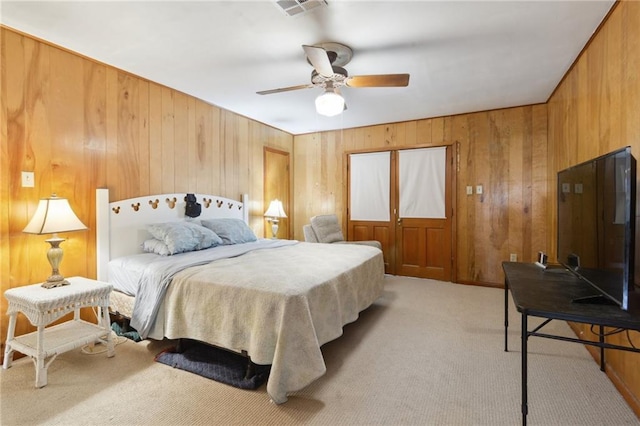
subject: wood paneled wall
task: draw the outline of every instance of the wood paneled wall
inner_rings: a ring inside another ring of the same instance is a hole
[[[640,2],[623,1],[617,7],[547,104],[296,136],[285,133],[205,103],[197,99],[1,27],[0,31],[0,268],[1,290],[44,279],[50,273],[42,237],[21,234],[39,199],[54,192],[70,199],[73,208],[91,230],[67,235],[62,271],[67,275],[95,276],[95,187],[109,187],[112,200],[158,192],[189,191],[217,193],[234,198],[247,191],[251,197],[252,226],[258,235],[263,234],[263,146],[270,146],[293,154],[293,238],[303,239],[302,227],[313,214],[334,213],[346,217],[345,152],[447,144],[458,146],[456,202],[457,225],[456,270],[458,281],[502,285],[501,262],[515,252],[522,261],[534,261],[538,250],[548,251],[555,258],[555,173],[564,167],[629,144],[640,157]],[[610,372],[636,410],[640,393],[639,355],[610,351],[608,358]],[[21,170],[36,172],[36,188],[20,188]],[[6,336],[6,300],[0,297],[2,317],[1,336]],[[484,185],[484,195],[466,195],[466,186]],[[30,331],[28,325],[20,323],[17,332]],[[636,345],[640,344],[640,337],[632,333]]]
[[[555,182],[557,171],[625,146],[629,145],[636,160],[640,159],[640,1],[622,1],[617,4],[608,18],[548,102],[549,126],[548,142],[549,157],[548,162],[549,182]],[[609,374],[640,417],[640,354],[617,351],[607,351],[606,357]],[[552,184],[549,188],[549,223],[553,224],[546,234],[550,240],[554,238],[556,231],[556,188]],[[636,219],[636,283],[640,284],[640,241],[637,236],[640,232],[640,207],[640,194],[637,194]],[[574,325],[577,332],[593,338],[588,326]],[[627,339],[624,333],[608,338],[612,342],[625,344]],[[640,333],[633,332],[630,336],[635,345],[640,347]],[[555,243],[550,258],[556,259]],[[593,351],[595,358],[599,357],[598,351]]]
[[[246,192],[250,197],[251,225],[257,235],[263,235],[263,148],[268,146],[292,153],[293,137],[289,134],[213,106],[195,98],[4,28],[0,28],[1,73],[0,100],[0,197],[0,277],[2,290],[44,280],[51,272],[46,256],[46,237],[22,234],[22,230],[35,210],[39,199],[55,193],[68,199],[79,218],[89,227],[89,231],[65,234],[67,241],[62,244],[65,255],[60,269],[64,275],[95,277],[95,188],[109,187],[111,200],[165,192],[195,192],[216,194],[236,199]],[[21,188],[20,171],[35,171],[35,188]],[[1,297],[0,333],[3,346],[6,334],[6,299]],[[20,321],[16,330],[19,334],[32,330],[26,321]]]
[[[501,262],[509,259],[510,253],[516,253],[522,261],[535,261],[538,250],[548,251],[546,198],[547,184],[547,153],[546,149],[547,113],[545,104],[500,110],[320,133],[296,136],[294,140],[294,197],[296,201],[294,238],[303,239],[302,227],[313,215],[335,213],[346,221],[346,152],[435,145],[456,145],[458,149],[455,169],[457,174],[456,203],[457,227],[457,257],[454,264],[459,282],[468,282],[503,285]],[[466,185],[483,185],[483,195],[466,195]]]

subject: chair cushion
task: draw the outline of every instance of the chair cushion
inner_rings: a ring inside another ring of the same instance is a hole
[[[311,226],[317,238],[319,243],[332,243],[340,241],[344,241],[344,237],[336,215],[332,214],[330,215],[321,215],[310,218]]]

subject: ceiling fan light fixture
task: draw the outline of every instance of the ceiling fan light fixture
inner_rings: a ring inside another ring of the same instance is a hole
[[[330,117],[335,116],[343,112],[345,103],[344,98],[339,94],[335,92],[334,88],[327,88],[325,92],[316,98],[315,102],[316,108],[317,113],[324,116]]]

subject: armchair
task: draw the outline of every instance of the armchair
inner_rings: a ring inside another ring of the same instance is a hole
[[[382,250],[381,242],[373,240],[367,241],[345,241],[343,234],[336,215],[334,214],[330,214],[328,215],[321,215],[312,217],[309,224],[303,226],[303,231],[306,242],[323,243],[337,243],[360,244],[372,246]]]

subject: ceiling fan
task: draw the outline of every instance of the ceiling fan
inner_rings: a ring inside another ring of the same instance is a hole
[[[264,95],[302,89],[319,87],[325,90],[316,100],[316,109],[318,113],[327,116],[333,116],[341,113],[347,108],[339,91],[342,86],[357,88],[370,87],[407,87],[409,80],[409,74],[392,74],[370,75],[349,76],[347,71],[343,67],[352,59],[353,53],[349,47],[338,43],[323,43],[317,46],[302,45],[308,60],[314,69],[311,74],[311,83],[257,92],[257,94]]]

